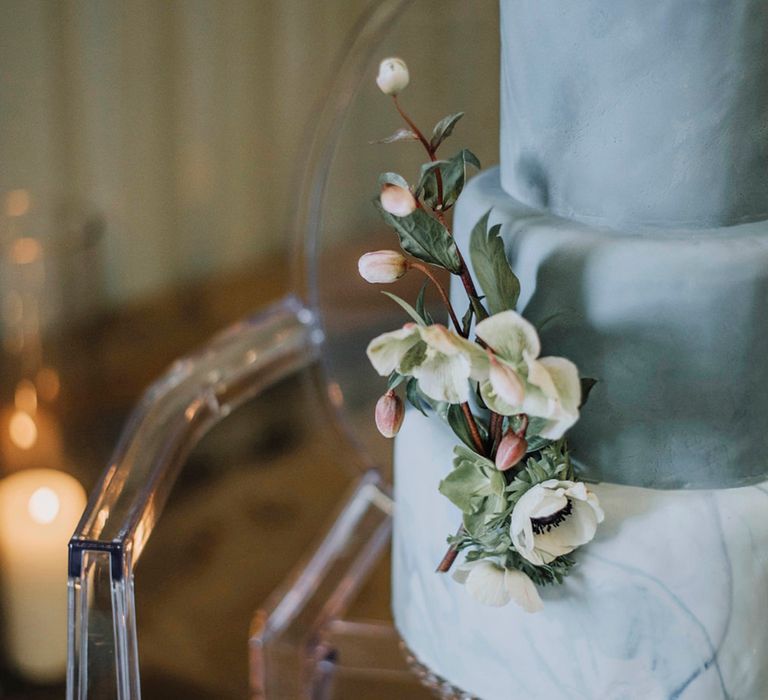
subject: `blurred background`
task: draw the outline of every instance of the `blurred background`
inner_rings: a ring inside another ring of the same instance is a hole
[[[0,333],[4,355],[0,371],[0,628],[0,698],[63,697],[64,554],[39,554],[69,535],[137,397],[175,358],[191,351],[217,330],[284,294],[288,290],[298,184],[305,162],[305,133],[330,88],[334,67],[367,3],[355,0],[0,0]],[[136,595],[145,697],[245,698],[247,682],[246,644],[250,615],[321,532],[350,479],[338,460],[338,439],[325,420],[314,377],[308,373],[284,383],[228,418],[194,451],[139,567]],[[498,47],[496,2],[416,0],[393,27],[346,117],[324,204],[322,300],[342,312],[333,317],[340,330],[362,316],[377,294],[357,279],[355,261],[363,251],[392,245],[370,204],[379,171],[393,170],[413,178],[424,158],[416,144],[370,145],[402,126],[391,105],[374,84],[379,58],[399,54],[410,64],[411,83],[401,102],[426,132],[448,112],[466,111],[449,148],[470,147],[487,167],[498,160]],[[365,615],[388,615],[388,585],[385,561],[360,602]],[[382,390],[372,372],[351,402],[354,425],[363,431],[373,426],[367,399]],[[323,489],[301,487],[308,460]],[[386,461],[389,445],[371,434],[370,447]],[[365,370],[360,337],[350,357]]]

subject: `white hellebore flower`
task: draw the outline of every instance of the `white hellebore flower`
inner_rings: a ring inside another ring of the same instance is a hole
[[[406,64],[402,59],[395,57],[390,57],[381,61],[378,74],[376,81],[379,88],[387,95],[396,95],[402,91],[409,84],[409,72]]]
[[[405,257],[396,251],[390,250],[382,250],[363,254],[358,262],[359,273],[363,279],[370,283],[391,283],[402,277],[408,271],[408,263]]]
[[[578,420],[581,397],[581,389],[578,371],[575,365],[567,359],[558,357],[539,357],[541,349],[539,337],[534,327],[520,315],[510,310],[493,315],[477,324],[476,333],[493,351],[495,355],[484,374],[472,377],[480,380],[480,388],[483,399],[490,409],[505,416],[523,413],[546,420],[539,434],[543,437],[554,440],[558,439]]]
[[[537,484],[526,491],[516,504],[511,517],[510,534],[513,545],[520,555],[535,565],[546,564],[588,542],[594,537],[597,525],[604,520],[604,514],[594,493],[590,492],[582,482],[562,481],[552,479]]]
[[[543,605],[535,585],[525,573],[515,569],[507,569],[487,559],[483,559],[464,563],[455,570],[453,576],[456,581],[463,583],[472,597],[482,604],[497,607],[504,606],[512,600],[528,613],[540,611]]]
[[[459,336],[440,324],[425,326],[409,323],[401,329],[383,334],[373,339],[367,347],[367,356],[380,376],[387,376],[396,370],[402,375],[415,377],[425,395],[437,401],[443,401],[454,404],[467,401],[470,393],[469,380],[471,375],[480,371],[485,355],[478,345]]]
[[[388,183],[383,186],[380,196],[380,202],[383,209],[390,214],[400,217],[404,217],[410,215],[417,207],[417,203],[415,198],[408,188]]]

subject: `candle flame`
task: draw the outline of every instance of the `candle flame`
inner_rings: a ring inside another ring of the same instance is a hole
[[[37,427],[33,418],[27,413],[17,410],[13,414],[9,422],[9,432],[12,442],[20,448],[26,450],[34,446],[37,441],[38,435]]]
[[[60,502],[56,493],[51,489],[47,487],[40,487],[33,492],[28,501],[28,510],[30,515],[34,521],[40,524],[48,524],[54,521],[60,510]]]

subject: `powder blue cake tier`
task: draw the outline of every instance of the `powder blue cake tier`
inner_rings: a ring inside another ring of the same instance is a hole
[[[761,700],[768,698],[768,335],[768,3],[761,0],[502,0],[502,164],[472,180],[459,201],[454,221],[457,240],[466,252],[470,228],[490,208],[492,223],[501,223],[507,256],[522,282],[521,312],[540,328],[544,353],[574,359],[582,374],[599,380],[569,440],[583,475],[592,480],[607,516],[594,541],[576,554],[579,565],[564,585],[542,589],[544,612],[528,615],[512,605],[500,609],[483,607],[449,577],[433,572],[461,515],[436,489],[450,469],[455,437],[439,422],[409,412],[395,448],[396,507],[393,570],[393,605],[396,625],[415,656],[447,681],[484,700]]]

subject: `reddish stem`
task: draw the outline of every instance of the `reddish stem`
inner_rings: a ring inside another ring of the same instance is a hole
[[[472,440],[479,455],[485,455],[485,448],[477,425],[468,403],[466,402],[460,404],[463,413],[471,434]]]
[[[452,322],[457,331],[461,336],[466,338],[467,336],[463,331],[461,324],[453,308],[447,293],[438,280],[427,266],[419,262],[409,262],[409,266],[422,272],[433,283],[449,313]]]

